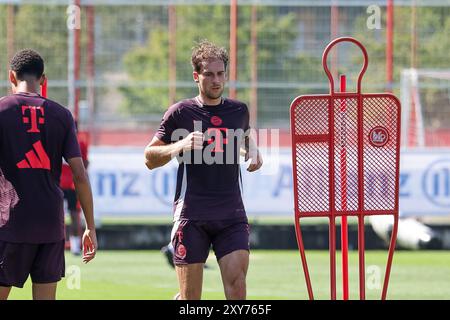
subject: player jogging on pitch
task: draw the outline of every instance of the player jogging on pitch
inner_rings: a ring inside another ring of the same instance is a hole
[[[228,57],[227,51],[204,39],[193,50],[192,55],[193,77],[199,88],[199,95],[194,98],[181,101],[173,105],[166,111],[159,129],[145,150],[146,165],[150,169],[161,167],[177,156],[181,158],[177,178],[177,185],[174,203],[174,224],[172,234],[172,243],[174,247],[174,261],[180,288],[179,298],[193,300],[201,298],[203,274],[203,266],[207,259],[211,244],[215,253],[221,272],[226,299],[246,299],[246,276],[249,260],[249,226],[241,195],[241,177],[239,161],[240,145],[249,129],[249,111],[244,103],[222,97],[226,80],[226,72]],[[253,159],[247,170],[252,171],[258,170],[262,164],[262,159],[252,140],[246,139],[251,144],[245,157]]]
[[[86,221],[86,229],[83,236],[83,261],[87,263],[95,257],[97,244],[93,214],[93,203],[91,189],[81,156],[75,130],[74,120],[69,110],[39,94],[39,86],[45,81],[44,63],[40,55],[32,50],[21,50],[12,58],[9,76],[13,94],[0,99],[0,286],[0,299],[7,299],[12,286],[21,288],[31,274],[33,299],[55,299],[57,283],[64,275],[65,270],[64,249],[64,219],[63,194],[58,185],[61,173],[62,157],[69,163],[72,171],[76,190],[84,212]]]

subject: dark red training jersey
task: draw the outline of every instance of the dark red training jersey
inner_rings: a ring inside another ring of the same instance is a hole
[[[3,223],[0,223],[0,240],[18,243],[42,243],[55,242],[64,239],[64,226],[63,193],[58,185],[61,174],[62,158],[69,159],[81,156],[76,134],[74,121],[70,111],[57,103],[33,93],[19,93],[0,98],[0,169],[2,173],[0,177],[0,189],[4,186],[0,193],[1,212]],[[14,197],[12,201],[7,197]]]
[[[156,136],[158,138],[167,144],[176,142],[188,133],[195,131],[200,131],[204,133],[204,145],[203,150],[192,151],[187,155],[183,155],[178,171],[176,191],[173,210],[175,221],[181,218],[195,220],[218,220],[245,217],[246,213],[242,199],[242,190],[239,157],[240,144],[238,140],[242,141],[244,134],[249,130],[249,114],[247,106],[241,102],[229,99],[223,99],[221,104],[214,106],[202,105],[198,99],[194,98],[181,101],[169,108],[164,116]]]

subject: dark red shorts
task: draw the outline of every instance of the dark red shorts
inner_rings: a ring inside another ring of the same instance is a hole
[[[0,241],[0,286],[7,287],[12,286],[22,288],[30,274],[33,283],[49,283],[58,282],[65,274],[64,240],[53,243],[37,244],[30,244],[12,243]]]
[[[237,250],[249,250],[249,226],[247,218],[243,218],[220,220],[190,220],[182,219],[175,222],[172,232],[172,242],[174,249],[174,256],[173,260],[176,265],[181,265],[197,263],[205,263],[208,257],[211,245],[218,260],[230,253]]]

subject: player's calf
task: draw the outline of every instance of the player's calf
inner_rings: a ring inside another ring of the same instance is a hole
[[[201,298],[203,277],[203,263],[196,263],[194,264],[180,265],[176,265],[176,270],[179,282],[180,288],[180,300],[200,300]]]

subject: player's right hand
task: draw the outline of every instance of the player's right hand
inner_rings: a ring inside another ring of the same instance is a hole
[[[87,263],[93,259],[94,259],[96,254],[98,245],[97,242],[96,234],[95,230],[86,229],[83,235],[82,240],[83,255],[82,258],[84,263]]]
[[[194,131],[196,132],[191,132],[187,137],[182,140],[183,142],[183,152],[185,152],[193,150],[202,150],[203,148],[203,144],[204,138],[203,133],[199,131]]]

